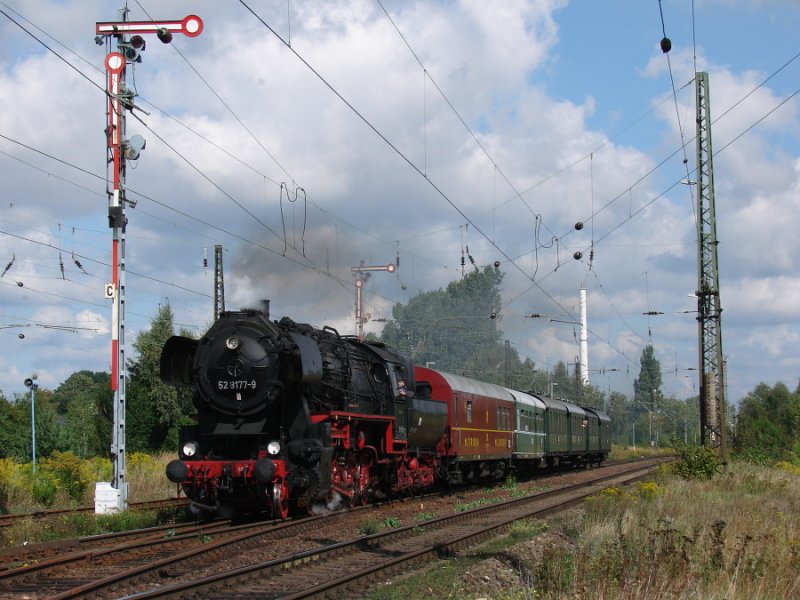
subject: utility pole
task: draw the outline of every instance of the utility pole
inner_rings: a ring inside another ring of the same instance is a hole
[[[221,313],[225,310],[224,291],[223,266],[223,248],[221,244],[215,245],[214,266],[214,320],[218,319]]]
[[[31,399],[31,415],[32,437],[32,471],[35,476],[36,472],[36,431],[35,408],[35,391],[38,387],[38,383],[33,379],[37,376],[34,375],[34,378],[25,378],[24,385],[30,389]]]
[[[588,353],[588,329],[587,306],[587,292],[586,287],[582,285],[579,292],[580,331],[579,362],[579,366],[580,382],[582,386],[588,386],[590,382],[589,379]]]
[[[393,263],[377,266],[369,266],[365,265],[363,259],[358,266],[351,267],[351,271],[355,277],[355,322],[356,334],[359,340],[363,340],[363,330],[364,324],[368,319],[363,317],[363,286],[370,276],[371,272],[387,272],[391,273],[396,271],[397,265]]]
[[[137,134],[128,140],[125,136],[125,111],[134,109],[134,92],[126,86],[126,66],[141,62],[141,53],[145,50],[146,42],[143,35],[155,34],[162,43],[169,43],[176,32],[193,38],[202,32],[203,24],[199,17],[191,15],[179,21],[127,21],[128,11],[127,7],[120,9],[121,20],[117,22],[96,22],[96,42],[100,45],[106,44],[110,49],[111,37],[116,38],[118,51],[110,51],[104,60],[107,73],[107,121],[106,130],[108,162],[113,168],[113,188],[108,191],[109,203],[109,226],[112,230],[112,282],[105,285],[105,297],[112,300],[112,339],[111,386],[114,393],[113,424],[111,452],[113,473],[112,489],[117,510],[127,510],[128,488],[125,465],[126,461],[125,424],[126,402],[125,309],[126,274],[126,204],[135,205],[134,201],[127,198],[125,185],[126,161],[138,159],[145,146],[145,140]]]
[[[719,447],[723,464],[727,464],[727,442],[726,438],[724,368],[721,333],[721,306],[720,299],[714,189],[713,160],[708,72],[696,72],[696,112],[697,129],[696,142],[697,164],[697,233],[698,255],[698,288],[696,293],[698,305],[699,363],[700,391],[701,444],[707,447]]]

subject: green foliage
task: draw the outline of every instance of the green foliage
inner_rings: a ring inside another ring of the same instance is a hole
[[[0,398],[0,458],[8,458],[21,461],[26,459],[30,460],[30,402],[26,405],[21,401],[11,403],[4,398]]]
[[[674,464],[673,469],[676,474],[685,479],[712,479],[719,471],[722,463],[718,451],[711,448],[700,446],[686,446],[678,450],[679,458]]]
[[[535,572],[533,580],[536,589],[541,591],[543,597],[550,597],[568,592],[572,587],[576,569],[575,553],[558,547],[545,548],[541,562]]]
[[[504,274],[498,269],[486,265],[483,269],[467,273],[461,280],[452,282],[444,289],[421,293],[413,297],[407,305],[397,304],[393,309],[393,319],[384,328],[381,339],[389,345],[405,351],[412,355],[416,364],[435,363],[437,369],[472,376],[482,380],[502,383],[506,371],[508,377],[520,377],[526,381],[521,387],[526,388],[530,385],[531,372],[523,373],[523,364],[513,348],[504,346],[498,326],[501,303],[499,286]]]
[[[369,517],[360,524],[357,530],[358,534],[363,536],[372,535],[380,531],[380,524],[377,519],[373,517]]]
[[[46,471],[38,471],[32,476],[31,487],[31,495],[36,503],[48,508],[52,507],[56,499],[57,493],[57,479],[53,474]]]
[[[51,456],[41,461],[39,465],[39,472],[53,479],[64,492],[70,500],[78,502],[83,501],[87,488],[95,481],[93,474],[86,463],[73,453],[54,451]]]
[[[733,446],[734,453],[758,464],[765,464],[764,461],[787,460],[797,460],[800,447],[800,395],[798,391],[792,392],[781,382],[771,388],[763,383],[757,386],[754,391],[747,395],[740,404]]]
[[[110,445],[113,414],[112,408],[113,396],[110,384],[110,377],[108,373],[80,371],[73,374],[58,387],[53,394],[53,399],[62,415],[63,425],[59,439],[59,448],[73,453],[83,458],[103,454]]]
[[[648,344],[643,351],[640,360],[640,374],[638,378],[634,380],[634,402],[643,406],[653,406],[656,402],[660,393],[660,388],[662,383],[661,368],[660,363],[655,356],[655,351],[652,344]]]
[[[415,515],[415,520],[420,523],[434,519],[440,517],[439,513],[435,511],[429,512],[421,512]]]
[[[160,379],[160,355],[166,341],[174,334],[173,314],[169,304],[160,305],[158,313],[151,322],[150,330],[140,332],[134,344],[138,357],[129,363],[130,381],[128,392],[128,423],[129,449],[133,451],[155,451],[171,449],[177,446],[179,426],[184,416],[193,410],[190,395],[185,391],[163,383]]]
[[[394,529],[399,528],[402,524],[401,518],[396,517],[386,517],[382,522],[383,526],[388,529]]]

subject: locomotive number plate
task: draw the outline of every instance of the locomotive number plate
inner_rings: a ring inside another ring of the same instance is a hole
[[[219,390],[256,390],[256,379],[252,380],[219,380],[217,384]]]

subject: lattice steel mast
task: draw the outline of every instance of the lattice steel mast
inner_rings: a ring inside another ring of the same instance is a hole
[[[697,211],[698,277],[697,301],[698,314],[700,396],[701,442],[704,446],[720,448],[724,463],[727,459],[725,415],[724,363],[722,349],[721,326],[721,306],[720,299],[715,208],[710,106],[708,72],[696,72],[696,98],[697,132],[696,141],[697,163],[697,188],[698,194]]]
[[[214,268],[214,320],[218,319],[221,313],[225,310],[224,289],[223,260],[223,246],[219,244],[215,245]]]

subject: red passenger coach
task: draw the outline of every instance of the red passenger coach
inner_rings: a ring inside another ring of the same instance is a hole
[[[465,377],[422,367],[415,367],[415,376],[417,387],[429,385],[431,399],[446,402],[448,406],[448,421],[446,445],[440,448],[440,465],[446,470],[448,481],[455,483],[483,478],[502,479],[509,468],[512,455],[512,437],[515,406],[512,394],[503,387],[470,379]]]

